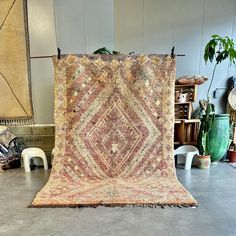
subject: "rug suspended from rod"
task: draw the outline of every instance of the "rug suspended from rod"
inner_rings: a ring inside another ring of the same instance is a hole
[[[147,206],[167,205],[182,206],[193,206],[197,203],[177,180],[174,164],[173,151],[174,105],[175,60],[166,55],[136,55],[128,56],[120,55],[116,56],[110,55],[67,55],[59,60],[54,56],[55,74],[55,115],[56,135],[55,156],[50,177],[48,182],[37,195],[32,204],[33,207],[88,206],[95,207],[100,205],[113,206],[124,206],[128,205]]]
[[[26,123],[28,124],[33,115],[30,88],[30,74],[29,51],[29,46],[27,22],[26,0],[5,0],[0,2],[0,78],[0,86],[1,90],[0,95],[0,122],[5,124],[18,123]]]

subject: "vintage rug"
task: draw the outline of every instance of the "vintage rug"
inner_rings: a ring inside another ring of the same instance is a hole
[[[26,1],[24,0],[5,0],[0,2],[0,73],[0,86],[1,90],[0,97],[0,123],[3,120],[10,120],[9,122],[5,122],[6,124],[16,123],[22,123],[26,119],[32,118],[32,107],[30,87],[29,49],[27,23]]]
[[[90,206],[95,207],[100,205],[115,206],[137,205],[146,206],[168,205],[181,206],[195,206],[196,202],[177,180],[174,164],[173,151],[174,103],[175,60],[165,55],[135,55],[131,56],[93,55],[68,55],[59,60],[54,57],[55,71],[55,113],[56,135],[55,155],[52,171],[48,182],[37,195],[32,204],[35,207],[72,206]]]

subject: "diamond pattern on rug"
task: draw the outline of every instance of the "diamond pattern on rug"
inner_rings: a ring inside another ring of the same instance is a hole
[[[32,205],[37,207],[58,206],[91,206],[106,205],[110,206],[141,205],[151,206],[160,205],[176,205],[193,206],[197,203],[177,180],[174,166],[173,153],[174,105],[175,60],[165,55],[139,55],[127,56],[121,55],[117,56],[105,55],[68,55],[59,60],[54,57],[55,71],[55,115],[56,133],[55,156],[51,175],[48,182],[35,198]]]

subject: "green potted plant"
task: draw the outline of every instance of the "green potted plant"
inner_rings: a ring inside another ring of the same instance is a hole
[[[200,101],[200,106],[202,110],[204,113],[202,116],[201,121],[201,125],[198,137],[198,144],[199,152],[198,159],[199,165],[198,163],[199,168],[205,169],[209,168],[211,161],[210,157],[209,144],[209,133],[214,122],[215,116],[214,104],[207,103],[203,101]]]
[[[224,61],[228,59],[230,62],[230,64],[235,64],[236,56],[236,51],[234,47],[234,43],[232,39],[227,36],[225,37],[221,37],[218,35],[212,35],[210,41],[206,45],[204,53],[204,57],[205,63],[209,62],[214,63],[214,67],[211,78],[209,87],[208,87],[206,100],[199,101],[202,104],[206,104],[203,106],[199,105],[202,109],[201,124],[198,142],[200,151],[202,149],[201,145],[207,145],[208,154],[211,154],[211,159],[212,163],[217,163],[218,160],[222,158],[227,151],[229,136],[229,114],[215,114],[214,109],[214,105],[210,101],[210,96],[209,96],[214,79],[217,66]],[[207,125],[208,130],[207,134],[207,142],[202,141],[204,138],[201,133],[205,129],[203,125],[211,123],[210,127]],[[210,114],[206,115],[210,110]]]
[[[230,145],[228,156],[229,160],[229,162],[233,162],[236,163],[236,143],[231,142],[233,143]]]

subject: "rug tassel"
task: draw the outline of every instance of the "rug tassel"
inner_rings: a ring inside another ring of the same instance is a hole
[[[0,125],[6,126],[23,125],[34,125],[35,123],[33,119],[31,118],[12,118],[10,119],[0,119]]]
[[[107,204],[100,203],[96,204],[90,204],[72,205],[39,205],[41,206],[34,205],[30,205],[29,208],[67,208],[65,207],[74,208],[83,208],[87,207],[89,208],[106,207],[143,207],[156,208],[160,208],[164,209],[167,207],[176,207],[180,208],[187,207],[195,208],[198,207],[197,205],[193,204]]]

